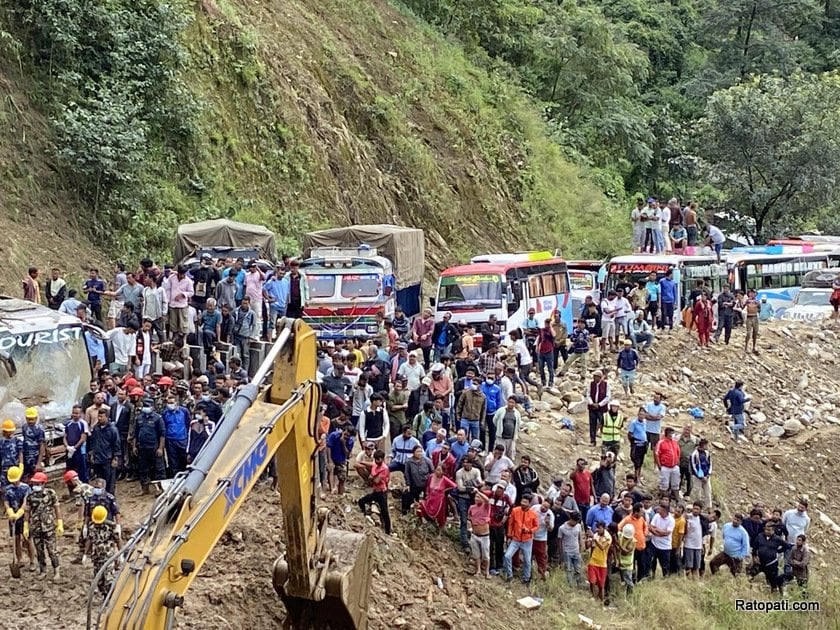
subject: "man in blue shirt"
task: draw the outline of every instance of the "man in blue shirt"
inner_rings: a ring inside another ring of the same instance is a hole
[[[668,270],[663,278],[659,281],[661,309],[661,317],[659,321],[659,329],[664,329],[667,322],[669,330],[673,330],[673,323],[675,306],[677,298],[677,284],[673,278],[673,270]]]
[[[657,324],[657,315],[659,310],[660,292],[660,285],[658,281],[656,272],[650,272],[648,281],[645,286],[648,297],[648,305],[647,309],[651,320],[651,325],[654,326]]]
[[[172,477],[177,473],[186,470],[187,462],[187,454],[188,434],[191,422],[190,412],[184,407],[179,405],[174,394],[167,395],[166,406],[162,413],[165,429],[165,446],[169,470],[168,477]]]
[[[750,553],[750,542],[746,529],[742,526],[743,518],[742,514],[738,513],[733,515],[731,523],[725,524],[722,529],[723,551],[718,554],[710,561],[709,565],[712,575],[716,573],[722,565],[728,566],[733,576],[737,576],[741,572],[743,561]]]
[[[236,304],[238,306],[244,296],[245,270],[243,269],[244,263],[244,259],[240,257],[236,259],[234,266],[228,268],[223,271],[222,276],[223,279],[229,275],[233,276],[237,286],[235,298]]]
[[[289,281],[285,278],[282,265],[277,265],[275,273],[263,286],[263,292],[264,298],[269,307],[269,321],[272,327],[277,319],[285,316],[288,299],[289,289]]]
[[[98,275],[98,269],[92,267],[89,271],[89,278],[84,282],[82,290],[85,294],[92,313],[98,322],[103,322],[102,316],[101,303],[102,295],[106,290],[106,284]]]
[[[327,439],[327,448],[332,465],[330,478],[330,486],[331,490],[335,488],[337,483],[337,490],[339,495],[344,493],[345,486],[347,475],[347,463],[354,446],[356,430],[351,426],[346,426],[342,428],[337,428],[330,433]]]
[[[730,429],[733,439],[737,441],[738,437],[744,433],[745,426],[744,409],[747,398],[743,390],[744,381],[736,380],[733,388],[729,390],[723,399],[723,403],[733,420],[732,425]]]
[[[628,428],[628,439],[630,443],[630,458],[634,466],[636,480],[640,480],[645,457],[648,447],[647,435],[645,426],[644,415],[645,411],[643,407],[638,410],[638,417],[632,420]]]
[[[34,473],[39,464],[45,461],[46,448],[45,443],[46,443],[45,432],[43,428],[38,422],[38,410],[34,407],[28,407],[25,412],[25,416],[26,424],[22,427],[23,449],[24,479],[28,481]]]
[[[606,524],[612,523],[613,513],[613,509],[610,505],[611,498],[609,494],[605,493],[600,496],[598,505],[590,508],[587,512],[585,525],[588,529],[594,533],[598,522],[603,522]]]
[[[480,432],[479,439],[486,448],[486,452],[492,452],[495,444],[496,432],[496,428],[493,419],[496,411],[504,405],[501,389],[499,385],[496,381],[495,374],[491,373],[486,375],[485,381],[481,384],[480,388],[486,399],[486,415],[485,420],[480,427]],[[488,438],[485,442],[485,434]]]
[[[667,407],[662,401],[662,394],[655,391],[652,402],[647,403],[644,408],[645,418],[645,427],[649,444],[651,449],[655,449],[660,437],[661,429],[661,424],[667,412]]]

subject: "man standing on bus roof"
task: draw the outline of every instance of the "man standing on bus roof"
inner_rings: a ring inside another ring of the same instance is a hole
[[[756,346],[759,329],[759,320],[760,306],[759,302],[756,298],[756,289],[750,288],[747,293],[747,298],[744,304],[743,310],[744,314],[746,335],[745,338],[745,352],[748,351],[750,340],[752,340],[752,349],[753,353],[757,354]]]
[[[714,249],[718,265],[721,261],[721,254],[726,238],[722,231],[717,226],[709,225],[708,230],[707,243]]]
[[[678,204],[675,199],[671,199],[668,205],[662,205],[660,209],[660,237],[662,240],[664,251],[670,253],[672,250],[669,236],[670,224],[672,213],[671,207]]]

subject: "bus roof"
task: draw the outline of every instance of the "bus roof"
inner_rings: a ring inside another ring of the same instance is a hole
[[[616,264],[644,264],[644,263],[677,265],[684,262],[695,261],[699,263],[704,263],[716,261],[715,256],[711,255],[690,256],[669,254],[668,255],[633,254],[613,257],[609,261],[609,265]]]
[[[726,256],[726,261],[728,265],[735,265],[767,261],[768,262],[781,262],[789,260],[801,260],[799,259],[813,260],[824,259],[828,257],[832,252],[821,250],[807,253],[797,252],[771,254],[732,252]]]
[[[561,264],[566,264],[566,260],[559,258],[549,258],[551,259],[531,260],[525,260],[513,262],[479,263],[471,263],[448,268],[441,272],[441,277],[464,275],[489,274],[505,274],[507,270],[515,268],[528,267],[536,265]]]
[[[571,260],[566,262],[569,270],[582,270],[597,271],[605,264],[605,260]]]
[[[37,304],[23,299],[4,296],[0,296],[0,334],[10,334],[15,335],[55,329],[59,327],[82,325],[82,321],[77,318],[51,309],[46,306]]]

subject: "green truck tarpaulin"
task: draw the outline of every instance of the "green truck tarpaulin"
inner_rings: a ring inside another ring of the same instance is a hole
[[[363,243],[377,250],[377,254],[389,259],[393,264],[397,290],[422,283],[424,275],[425,261],[425,243],[423,230],[386,224],[359,225],[321,230],[306,234],[303,243],[303,258],[310,257],[312,249],[323,247],[356,248]]]
[[[182,225],[178,228],[174,248],[174,261],[179,262],[190,256],[199,248],[221,248],[256,249],[260,251],[262,256],[273,262],[276,258],[275,234],[263,226],[243,223],[225,219],[215,219],[200,222]]]

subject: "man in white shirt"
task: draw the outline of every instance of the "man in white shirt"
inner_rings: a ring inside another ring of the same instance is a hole
[[[417,351],[411,351],[408,356],[408,360],[400,366],[397,372],[397,376],[406,380],[406,391],[412,392],[420,388],[421,382],[425,375],[425,370],[422,364],[417,359]]]
[[[623,334],[625,338],[629,338],[629,325],[633,315],[633,308],[628,298],[625,297],[623,289],[616,289],[616,304],[617,310],[615,319],[616,333],[616,339],[619,334]]]
[[[506,470],[511,470],[515,468],[515,464],[510,458],[505,455],[505,449],[503,445],[497,444],[494,449],[493,453],[488,454],[485,459],[484,466],[486,473],[486,483],[494,485],[502,479],[502,472]]]
[[[527,397],[528,393],[527,383],[537,388],[539,398],[542,394],[542,387],[540,383],[536,381],[531,373],[533,362],[532,356],[520,331],[517,329],[510,332],[508,336],[513,342],[514,354],[516,355],[519,374],[524,389],[524,393]]]
[[[134,323],[130,322],[128,326],[119,328],[115,328],[107,333],[109,339],[110,339],[114,354],[114,362],[111,371],[117,373],[125,373],[134,363],[134,358],[136,354],[136,337],[137,329]]]
[[[607,344],[612,351],[616,349],[617,342],[616,317],[619,311],[619,306],[617,300],[617,293],[613,290],[609,290],[607,298],[601,301],[602,318],[601,316],[602,333],[601,342],[602,346],[602,350],[606,350]]]
[[[696,579],[699,575],[699,571],[703,553],[703,536],[701,518],[702,504],[696,501],[692,506],[691,511],[686,517],[686,530],[683,544],[684,550],[684,564],[686,576],[691,577]]]
[[[721,254],[724,242],[725,242],[726,238],[722,231],[717,226],[709,225],[708,230],[708,244],[714,249],[718,264],[721,260]]]
[[[653,559],[658,562],[662,569],[663,576],[668,577],[670,570],[670,557],[672,546],[672,534],[675,527],[675,521],[666,505],[659,505],[649,524],[649,530],[651,534],[651,543],[653,547]],[[655,565],[650,576],[654,578]]]
[[[663,205],[660,209],[660,231],[665,251],[670,253],[672,250],[670,239],[670,228],[671,210],[667,205]]]
[[[151,373],[152,355],[152,321],[149,319],[144,319],[141,325],[141,329],[137,334],[135,339],[142,354],[135,356],[134,364],[135,366],[134,372],[136,379],[141,380],[147,374]]]

